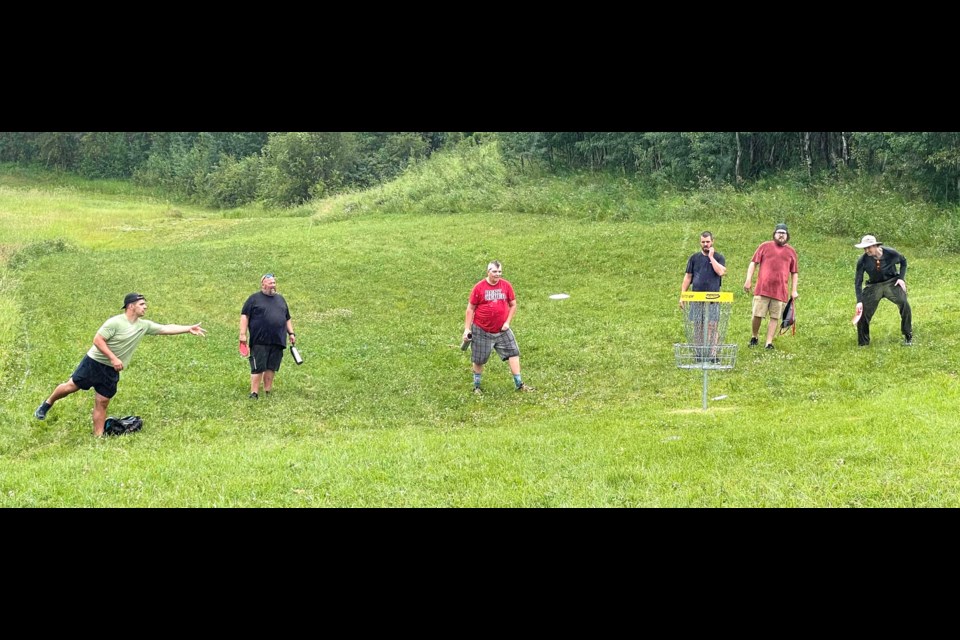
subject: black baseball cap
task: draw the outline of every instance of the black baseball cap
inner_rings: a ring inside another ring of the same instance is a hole
[[[145,296],[141,294],[137,293],[129,293],[124,297],[123,310],[130,304],[136,302],[140,300],[145,300]]]

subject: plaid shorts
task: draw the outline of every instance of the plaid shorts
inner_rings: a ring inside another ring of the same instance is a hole
[[[481,365],[486,364],[493,350],[505,361],[512,357],[520,355],[519,349],[511,328],[497,333],[490,333],[473,324],[472,328],[473,338],[471,344],[471,361],[475,364]]]

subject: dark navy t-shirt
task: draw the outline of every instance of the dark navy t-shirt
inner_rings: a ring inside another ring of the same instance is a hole
[[[693,274],[690,290],[695,291],[720,292],[722,278],[715,272],[710,261],[709,257],[700,252],[692,255],[688,261],[685,273],[689,273]],[[721,265],[725,266],[725,259],[723,255],[715,252],[714,257]]]
[[[241,314],[248,316],[249,344],[253,344],[286,346],[286,321],[290,319],[288,307],[283,297],[279,294],[268,296],[260,291],[251,295],[242,307]]]

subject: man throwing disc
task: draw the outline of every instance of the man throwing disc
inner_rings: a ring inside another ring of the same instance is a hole
[[[129,366],[133,353],[145,335],[172,335],[190,333],[199,336],[205,335],[205,329],[201,328],[199,323],[192,325],[158,324],[143,318],[147,309],[147,302],[144,296],[138,293],[129,293],[124,297],[123,312],[106,320],[94,336],[93,345],[67,381],[57,386],[51,395],[35,410],[34,415],[38,420],[44,420],[53,403],[77,391],[93,388],[95,392],[95,402],[92,416],[94,437],[103,436],[108,406],[117,389],[120,373]]]

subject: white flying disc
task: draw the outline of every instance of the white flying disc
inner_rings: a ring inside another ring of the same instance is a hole
[[[860,309],[857,309],[852,319],[852,325],[856,325],[860,319],[862,315],[862,308],[858,308]]]
[[[549,296],[550,299],[558,300],[567,299],[570,297],[568,294],[562,293],[557,293],[559,294],[554,294]]]

